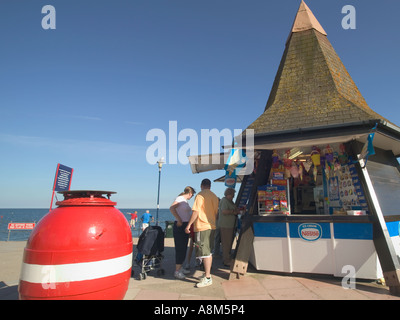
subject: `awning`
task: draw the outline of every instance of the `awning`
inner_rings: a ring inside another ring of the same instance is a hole
[[[362,122],[350,124],[346,124],[308,129],[303,129],[284,131],[277,133],[263,135],[254,137],[254,146],[249,146],[254,150],[279,150],[297,148],[307,148],[316,145],[322,145],[340,143],[344,143],[352,140],[356,140],[362,143],[366,142],[369,133],[371,132],[373,121],[368,122]],[[373,141],[373,145],[384,150],[391,150],[396,157],[400,157],[400,131],[397,127],[385,122],[380,122]],[[190,156],[188,157],[191,167],[192,173],[197,173],[216,170],[223,170],[230,154],[230,149],[226,149],[229,152],[211,154]],[[250,148],[245,145],[243,137],[243,149]],[[242,139],[239,135],[237,138]]]
[[[222,176],[214,180],[214,182],[225,182],[225,175]],[[236,183],[241,183],[243,180],[244,176],[243,175],[239,175],[238,174]]]
[[[342,143],[350,141],[354,139],[355,140],[366,141],[368,133],[353,135],[345,135],[332,137],[328,137],[308,139],[300,140],[296,141],[280,142],[255,142],[254,148],[257,150],[269,150],[290,149],[296,147],[310,147],[316,145],[324,145],[329,144]]]
[[[302,128],[264,134],[258,134],[254,135],[254,150],[290,149],[296,147],[306,147],[315,145],[341,143],[347,142],[352,140],[356,140],[364,144],[373,127],[378,123],[373,145],[384,150],[391,150],[396,157],[400,157],[400,128],[385,121],[377,119],[377,120],[355,122],[326,126],[307,128]],[[240,140],[240,135],[235,139]],[[242,142],[245,147],[244,137]]]
[[[193,173],[208,172],[206,171],[220,170],[224,169],[227,160],[229,156],[230,152],[223,153],[219,153],[202,155],[196,155],[188,157],[192,172]]]
[[[348,142],[352,140],[356,140],[363,144],[366,142],[369,132],[361,134],[353,135],[344,135],[340,136],[319,138],[311,139],[307,139],[295,141],[281,142],[255,142],[254,148],[257,150],[270,150],[289,149],[297,147],[308,147],[321,145],[328,144],[343,143]],[[374,147],[377,147],[384,150],[388,150],[392,151],[395,156],[398,157],[400,156],[400,145],[399,141],[394,140],[392,137],[388,136],[383,133],[378,131],[375,135],[373,142]]]

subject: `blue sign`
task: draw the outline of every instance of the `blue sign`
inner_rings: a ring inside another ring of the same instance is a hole
[[[53,191],[68,191],[70,188],[73,169],[68,167],[61,164],[58,164],[56,173],[55,178]]]
[[[400,222],[398,221],[394,221],[390,222],[386,222],[387,230],[388,228],[389,236],[392,237],[399,236],[400,234]]]
[[[299,225],[298,230],[299,235],[303,240],[310,241],[316,241],[322,237],[322,229],[320,225],[315,223],[304,223]]]

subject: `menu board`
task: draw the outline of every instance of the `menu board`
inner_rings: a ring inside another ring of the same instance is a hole
[[[335,185],[336,183],[338,187],[338,193],[341,205],[345,210],[350,210],[356,207],[362,210],[368,211],[368,207],[365,198],[358,176],[356,169],[353,163],[348,165],[342,165],[335,181],[332,177],[330,180],[330,197],[336,197],[336,195],[332,190],[336,190]]]

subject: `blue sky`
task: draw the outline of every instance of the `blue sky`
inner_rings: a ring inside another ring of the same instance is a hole
[[[200,129],[244,129],[263,112],[293,20],[300,4],[299,0],[266,1],[262,0],[150,0],[63,1],[59,0],[1,0],[0,5],[0,111],[0,208],[49,207],[57,162],[74,168],[71,189],[91,189],[117,191],[113,198],[120,208],[156,208],[158,169],[146,161],[146,151],[153,142],[146,141],[146,135],[151,129],[160,128],[168,134],[169,121],[177,121],[178,131],[189,127],[200,133]],[[374,1],[370,0],[309,0],[305,1],[328,34],[328,38],[371,108],[396,124],[400,124],[399,100],[400,2],[391,0]],[[224,174],[215,172],[192,175],[189,165],[168,164],[168,159],[162,170],[160,207],[167,208],[187,184],[199,190],[200,181],[206,177],[212,180]],[[56,8],[56,30],[43,30],[41,8],[49,4]],[[341,12],[344,5],[353,5],[356,10],[356,30],[343,30],[341,23],[344,16]],[[220,183],[211,186],[219,197],[223,195],[224,185]]]

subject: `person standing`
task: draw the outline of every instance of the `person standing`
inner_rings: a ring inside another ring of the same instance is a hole
[[[212,285],[211,271],[212,261],[212,253],[214,242],[219,200],[217,196],[211,191],[211,181],[208,179],[203,179],[201,183],[201,192],[198,193],[195,199],[192,209],[193,212],[185,231],[188,235],[190,232],[190,228],[193,223],[194,227],[194,231],[196,234],[196,254],[197,258],[202,259],[205,271],[205,275],[196,286],[198,288]]]
[[[153,216],[149,213],[149,210],[145,210],[147,211],[141,216],[142,224],[142,231],[143,231],[149,226],[150,222],[153,222],[154,220]]]
[[[130,227],[133,229],[137,228],[136,227],[137,215],[137,211],[133,212],[135,213],[127,213],[131,216],[130,223]]]
[[[234,228],[236,220],[239,211],[233,201],[235,193],[235,189],[231,188],[227,188],[224,193],[224,196],[221,200],[219,206],[219,211],[218,226],[220,230],[222,247],[223,257],[223,264],[226,266],[230,266],[231,261],[230,254],[232,246],[234,235]]]
[[[188,223],[192,214],[192,210],[188,202],[195,194],[195,190],[191,187],[187,185],[184,190],[175,200],[170,207],[171,212],[175,218],[175,221],[173,227],[173,234],[175,246],[175,253],[176,267],[174,275],[177,279],[185,279],[185,274],[189,273],[188,271],[182,268],[182,265],[185,260],[189,237],[185,230]]]

